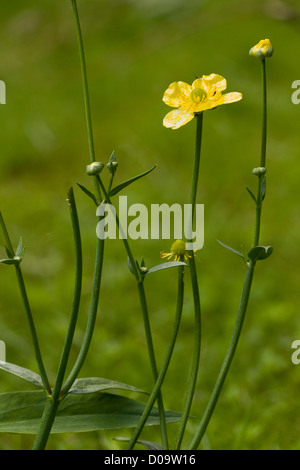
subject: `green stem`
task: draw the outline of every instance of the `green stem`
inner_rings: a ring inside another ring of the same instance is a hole
[[[32,450],[44,450],[48,440],[53,424],[57,411],[59,404],[59,400],[54,400],[50,395],[47,399],[46,405],[40,422],[39,428],[36,439],[33,446]]]
[[[29,302],[24,280],[22,272],[20,265],[16,265],[15,268],[17,278],[20,292],[22,300],[26,314],[32,339],[35,355],[38,367],[45,391],[49,394],[51,394],[51,389],[44,365],[41,353],[37,335],[33,317],[31,309]],[[0,223],[5,239],[8,248],[13,256],[15,256],[15,252],[10,239],[3,217],[0,211]]]
[[[265,59],[262,59],[262,72],[263,94],[263,110],[262,131],[261,153],[261,166],[265,168],[266,155],[266,151],[267,129],[267,92],[266,71],[266,66]]]
[[[177,436],[176,448],[180,449],[187,422],[192,404],[194,394],[197,380],[200,359],[201,339],[201,314],[200,297],[197,277],[197,273],[193,251],[190,251],[191,257],[189,262],[193,296],[194,302],[194,316],[195,320],[194,327],[194,349],[191,369],[188,381],[188,388],[185,401],[184,408]],[[202,137],[203,119],[203,112],[195,116],[197,120],[196,131],[196,139],[191,191],[192,218],[191,223],[191,231],[193,226],[196,202],[199,174]]]
[[[238,313],[232,337],[225,357],[217,380],[207,406],[199,426],[191,443],[189,449],[193,450],[197,449],[205,432],[216,405],[228,372],[234,356],[241,332],[247,308],[252,283],[255,264],[250,261],[246,272],[242,294]]]
[[[191,443],[190,449],[197,449],[206,430],[215,408],[224,383],[226,378],[236,350],[243,325],[246,313],[253,280],[254,271],[256,263],[250,260],[245,275],[242,294],[233,334],[218,377],[199,426]],[[267,101],[266,74],[265,59],[262,60],[263,80],[263,118],[262,133],[261,156],[261,166],[265,167],[266,156],[267,124]],[[261,221],[262,205],[264,197],[262,190],[262,186],[265,176],[259,174],[258,181],[258,187],[256,203],[256,217],[253,244],[253,248],[259,244]]]
[[[75,280],[73,300],[72,308],[69,323],[68,329],[62,353],[55,384],[53,390],[53,399],[58,399],[61,389],[67,365],[75,331],[78,315],[80,303],[82,283],[82,251],[80,229],[77,211],[72,187],[68,193],[68,201],[70,209],[72,221],[75,250]]]
[[[45,448],[59,405],[61,388],[67,365],[70,353],[78,315],[81,294],[82,276],[82,255],[80,231],[78,216],[72,187],[68,192],[68,202],[70,209],[73,231],[75,250],[75,280],[73,300],[68,329],[61,357],[55,384],[51,396],[47,400],[46,407],[43,414],[35,441],[33,448],[35,450],[42,450]]]
[[[189,262],[191,279],[194,302],[194,315],[195,319],[194,324],[194,350],[191,370],[188,382],[189,385],[183,412],[177,436],[176,449],[180,449],[184,434],[184,433],[189,416],[197,380],[200,359],[201,339],[201,316],[200,297],[198,285],[197,275],[194,256],[192,256]]]
[[[88,353],[94,330],[97,315],[101,283],[104,252],[104,240],[97,239],[97,243],[96,252],[94,274],[90,307],[87,325],[81,347],[76,361],[66,381],[61,390],[61,394],[64,395],[68,392],[76,379],[82,367]]]
[[[135,430],[127,447],[128,450],[133,448],[150,414],[156,399],[161,389],[161,387],[168,369],[176,341],[179,329],[181,319],[183,303],[184,291],[184,267],[180,266],[178,269],[178,280],[177,299],[176,312],[172,331],[171,336],[163,363],[155,384],[139,422]]]
[[[137,266],[127,238],[123,237],[123,242],[134,274],[137,282],[137,284],[140,302],[144,323],[144,327],[150,363],[154,380],[156,382],[158,374],[152,337],[152,335],[147,304],[143,281],[140,271]],[[158,405],[160,417],[162,440],[162,445],[166,450],[168,447],[168,443],[164,408],[161,394],[159,391],[158,398]],[[106,202],[111,205],[111,201],[106,189],[99,175],[97,175],[97,181],[105,197]],[[115,218],[118,229],[122,231],[118,215],[115,212]]]
[[[144,287],[144,281],[142,280],[137,283],[141,307],[143,315],[144,327],[150,362],[153,377],[154,381],[157,381],[158,375],[158,371],[155,356],[150,323],[148,310],[145,292]],[[162,446],[164,450],[168,449],[168,440],[166,426],[165,413],[163,403],[162,395],[160,389],[157,395],[158,405],[161,426],[162,442]]]
[[[83,86],[84,99],[86,118],[86,122],[88,134],[88,138],[90,154],[90,158],[91,162],[95,162],[95,153],[92,126],[91,111],[89,93],[88,85],[87,72],[83,42],[78,10],[76,0],[71,0],[74,16],[79,49],[79,54],[81,67]]]

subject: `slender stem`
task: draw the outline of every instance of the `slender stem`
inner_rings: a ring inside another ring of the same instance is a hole
[[[195,320],[194,327],[194,349],[191,369],[188,381],[188,388],[185,400],[184,409],[181,420],[177,436],[176,448],[180,449],[192,403],[197,380],[200,359],[201,339],[201,314],[200,297],[198,284],[197,273],[193,251],[191,251],[190,263],[189,261],[193,296],[194,302],[194,316]],[[202,137],[203,119],[203,112],[195,116],[197,120],[196,131],[196,138],[193,173],[192,178],[191,195],[190,202],[191,200],[192,209],[191,232],[193,227],[198,185]]]
[[[256,263],[250,259],[245,275],[242,294],[234,329],[228,349],[226,354],[218,377],[199,426],[190,445],[190,449],[197,449],[206,430],[215,408],[224,383],[226,378],[236,350],[246,314]],[[266,154],[267,126],[267,101],[266,76],[265,59],[262,60],[263,74],[263,118],[262,133],[261,156],[261,166],[265,167]],[[262,186],[264,182],[265,175],[258,175],[258,187],[256,203],[256,217],[253,244],[253,248],[259,244],[261,221],[262,205],[264,197],[262,190]]]
[[[123,242],[136,279],[142,312],[143,314],[144,326],[148,350],[148,353],[154,381],[156,381],[158,375],[152,336],[147,303],[144,289],[143,278],[137,266],[127,238],[124,235]],[[163,448],[168,449],[168,443],[164,409],[162,397],[159,390],[158,399],[158,405],[160,417]],[[97,180],[102,191],[105,197],[106,202],[111,205],[111,201],[106,189],[99,175],[97,175]],[[117,214],[115,212],[115,218],[118,229],[122,232],[122,228]]]
[[[151,368],[154,381],[156,381],[158,377],[158,371],[155,356],[150,323],[149,318],[148,308],[146,298],[144,287],[144,281],[142,280],[137,283],[141,307],[143,315],[145,335],[146,335],[146,339]],[[159,413],[160,417],[162,440],[162,445],[165,450],[168,449],[168,440],[166,426],[165,413],[163,403],[162,395],[160,389],[157,395]]]
[[[80,303],[82,283],[82,251],[80,229],[77,211],[74,196],[73,189],[71,188],[68,193],[68,201],[70,209],[72,221],[75,250],[75,280],[73,300],[68,329],[62,353],[55,384],[53,390],[53,399],[57,399],[59,396],[65,373],[69,357],[77,321]]]
[[[262,130],[261,155],[261,167],[265,167],[266,155],[266,151],[267,129],[267,92],[266,71],[266,66],[265,59],[261,59],[262,64],[262,68],[263,98],[263,109]]]
[[[82,279],[82,255],[80,230],[76,206],[72,187],[68,192],[68,201],[70,209],[72,222],[75,250],[75,260],[76,260],[74,293],[72,306],[68,329],[62,353],[59,366],[55,384],[52,393],[51,397],[48,398],[35,441],[33,448],[35,450],[42,450],[45,448],[58,408],[61,388],[69,357],[77,320],[80,302]]]
[[[244,285],[237,317],[232,337],[217,380],[199,426],[191,443],[189,449],[194,450],[198,447],[205,432],[216,405],[229,369],[233,359],[239,339],[241,332],[247,308],[252,282],[255,264],[250,262],[245,275]]]
[[[40,423],[39,428],[36,439],[33,446],[32,450],[44,450],[48,440],[53,424],[57,411],[59,404],[59,400],[55,399],[52,397],[48,397]]]
[[[176,310],[173,327],[170,339],[162,366],[153,389],[147,403],[143,413],[127,447],[127,449],[132,449],[134,446],[150,414],[163,382],[168,369],[174,348],[180,324],[182,312],[184,292],[184,267],[179,265],[178,270],[178,278],[177,301]]]
[[[95,162],[95,155],[93,134],[92,127],[91,111],[88,85],[87,72],[83,42],[78,10],[76,0],[71,0],[74,16],[79,49],[79,54],[82,74],[83,88],[85,108],[87,129],[88,133],[88,138],[90,153],[90,158],[91,162]]]
[[[47,376],[42,358],[35,326],[28,298],[24,280],[22,272],[20,266],[16,266],[15,268],[20,291],[30,330],[32,338],[35,355],[41,377],[45,391],[49,394],[51,394],[51,388]]]
[[[101,283],[104,252],[104,240],[97,239],[97,243],[96,252],[94,274],[90,307],[87,325],[81,347],[76,361],[68,377],[61,390],[61,394],[65,395],[70,389],[77,377],[82,367],[88,352],[92,338],[97,315]]]
[[[22,300],[26,314],[32,339],[35,355],[38,367],[45,391],[49,394],[51,394],[51,389],[44,365],[41,353],[38,339],[31,309],[29,302],[24,280],[22,272],[20,265],[16,265],[15,268],[17,278],[20,292]],[[10,239],[3,217],[0,211],[0,223],[5,239],[7,246],[11,253],[15,256],[15,252]]]
[[[193,222],[197,195],[198,184],[200,164],[201,147],[202,139],[203,117],[203,112],[196,115],[196,142],[195,147],[194,164],[192,178],[191,193],[190,202],[192,206],[192,220]]]
[[[194,315],[195,319],[194,324],[194,348],[192,365],[188,382],[189,386],[187,391],[185,404],[177,435],[176,449],[180,449],[189,415],[196,385],[200,359],[201,339],[201,316],[200,297],[198,285],[197,275],[194,256],[192,256],[189,262],[191,279],[194,302]]]

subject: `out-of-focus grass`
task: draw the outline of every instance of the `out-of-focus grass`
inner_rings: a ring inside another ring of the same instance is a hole
[[[269,132],[268,139],[268,189],[264,207],[261,243],[275,247],[273,256],[257,268],[248,314],[236,357],[207,433],[204,447],[215,449],[299,449],[298,389],[299,371],[291,361],[291,342],[300,335],[299,326],[298,287],[300,279],[298,198],[299,164],[299,108],[291,103],[291,83],[299,77],[297,58],[300,45],[299,28],[299,8],[296,1],[170,1],[143,0],[111,1],[78,0],[86,51],[97,159],[106,162],[114,149],[119,163],[117,182],[157,165],[156,170],[127,190],[128,203],[188,203],[195,130],[193,122],[177,131],[163,129],[162,118],[169,110],[161,100],[163,92],[173,80],[192,82],[195,77],[214,72],[227,77],[229,91],[241,91],[244,96],[242,102],[205,113],[200,182],[198,201],[205,204],[205,247],[197,256],[203,314],[203,340],[199,382],[186,442],[193,432],[211,391],[231,334],[241,291],[244,267],[240,260],[218,245],[216,238],[237,248],[251,244],[254,218],[254,207],[244,187],[256,187],[250,170],[259,164],[261,121],[261,74],[259,62],[248,56],[249,48],[263,38],[269,37],[274,45],[274,57],[268,61]],[[84,168],[89,162],[77,46],[71,8],[68,1],[37,2],[16,0],[1,6],[0,34],[1,54],[0,77],[7,85],[7,104],[1,108],[0,206],[15,244],[22,234],[27,253],[22,265],[47,367],[53,381],[68,320],[73,284],[73,245],[67,205],[65,201],[67,188],[75,183],[90,184]],[[122,243],[117,240],[107,244],[99,317],[92,346],[81,376],[101,376],[126,382],[150,390],[152,383],[135,283],[128,270]],[[36,370],[30,339],[12,268],[0,266],[0,338],[6,342],[8,361]],[[164,271],[146,280],[154,339],[159,365],[163,357],[171,328],[176,296],[176,271]],[[193,343],[193,310],[187,273],[185,306],[182,325],[173,360],[163,390],[167,407],[180,411]],[[76,190],[84,247],[84,284],[82,305],[72,358],[76,357],[86,322],[92,278],[96,220],[94,207],[80,191]],[[118,448],[122,446],[111,439],[116,435],[130,436],[128,431],[117,433],[93,433],[50,437],[48,449]],[[169,241],[148,241],[131,242],[136,258],[144,257],[148,266],[160,263],[159,251],[169,249]],[[1,435],[1,449],[31,448],[32,437]],[[28,388],[21,380],[1,372],[1,392]],[[159,432],[153,428],[145,431],[146,438],[159,439]],[[175,434],[177,426],[171,425],[170,432]]]

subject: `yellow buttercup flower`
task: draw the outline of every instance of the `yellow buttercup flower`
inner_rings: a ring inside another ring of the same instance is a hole
[[[184,241],[182,240],[177,240],[172,244],[171,248],[171,252],[167,253],[163,252],[160,253],[161,258],[167,258],[169,261],[173,256],[175,261],[179,261],[183,259],[187,260],[192,257],[186,249],[186,245]],[[195,249],[194,252],[196,251]]]
[[[180,81],[172,83],[164,93],[163,100],[166,104],[179,109],[173,110],[166,115],[163,121],[163,125],[168,128],[176,129],[184,125],[193,119],[195,115],[203,111],[215,108],[217,106],[238,101],[242,99],[242,93],[236,92],[221,94],[227,87],[227,83],[225,78],[216,74],[211,74],[197,79],[190,85],[184,82]]]
[[[273,48],[271,43],[269,39],[265,39],[260,41],[257,44],[251,48],[249,52],[249,55],[263,59],[266,57],[271,57],[273,53]]]

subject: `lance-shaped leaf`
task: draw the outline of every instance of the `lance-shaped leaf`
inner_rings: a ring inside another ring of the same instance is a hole
[[[130,385],[111,380],[103,378],[93,377],[87,378],[80,378],[75,381],[69,392],[75,394],[81,394],[90,393],[112,389],[119,390],[127,390],[142,393],[147,393],[142,390]]]
[[[30,370],[14,364],[6,362],[0,361],[0,369],[1,369],[21,378],[27,381],[40,388],[43,388],[43,384],[40,376],[36,373]]]
[[[218,240],[217,241],[218,243],[228,250],[235,254],[244,259],[244,255],[238,251],[227,245]]]
[[[99,202],[94,194],[82,185],[78,183],[77,182],[78,187],[86,194],[91,198],[97,207],[98,207],[100,203]]]
[[[132,178],[131,178],[120,184],[111,189],[108,195],[110,197],[114,196],[115,195],[120,191],[134,182],[150,173],[151,172],[156,168],[156,165],[150,169],[141,174],[138,175]]]
[[[171,262],[162,263],[153,267],[149,269],[148,270],[145,274],[146,275],[162,270],[172,268],[178,266],[182,266],[182,265],[186,266],[188,265],[184,262],[180,261],[169,261]]]
[[[113,394],[97,392],[86,394],[68,394],[60,404],[51,432],[54,433],[66,433],[95,431],[99,430],[128,428],[135,427],[138,423],[145,406],[144,404],[132,399]],[[0,432],[6,432],[26,434],[34,434],[37,432],[42,414],[44,410],[46,402],[46,397],[43,391],[36,391],[34,392],[17,392],[0,394]],[[146,423],[147,426],[152,425],[159,425],[160,421],[158,409],[154,407]],[[170,411],[166,411],[166,422],[175,422],[179,421],[181,414]]]

